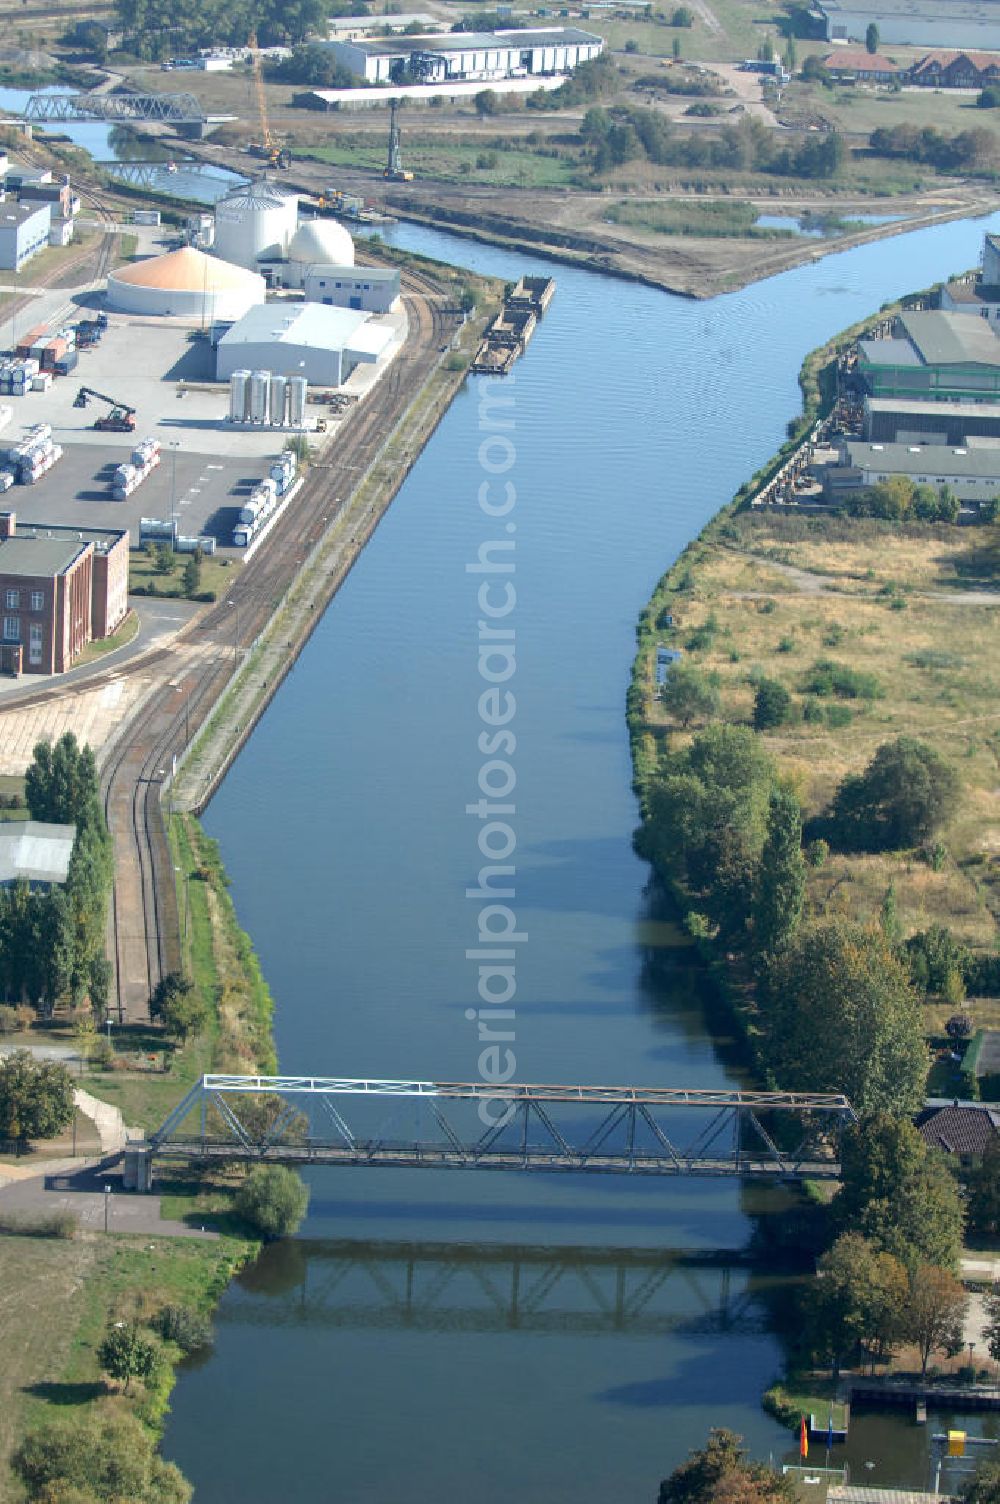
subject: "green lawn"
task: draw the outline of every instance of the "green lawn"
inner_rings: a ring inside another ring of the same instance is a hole
[[[169,597],[184,597],[183,572],[189,555],[174,555],[173,564],[168,573],[161,573],[157,570],[153,556],[142,549],[133,549],[130,554],[129,575],[129,590],[134,591],[138,585],[143,587],[143,593]],[[229,561],[207,556],[202,562],[200,593],[214,592],[217,598],[231,585],[234,578],[234,567]]]

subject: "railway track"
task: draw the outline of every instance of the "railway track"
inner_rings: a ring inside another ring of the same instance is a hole
[[[167,678],[140,709],[106,759],[102,771],[102,794],[115,848],[115,882],[109,922],[109,951],[113,960],[116,1012],[122,1024],[142,1024],[149,1020],[149,998],[162,978],[182,965],[177,891],[161,796],[176,757],[203,724],[230,681],[235,660],[260,635],[308,555],[339,516],[418,389],[431,372],[455,325],[455,314],[444,310],[442,290],[426,273],[406,273],[404,290],[411,333],[406,346],[366,402],[355,407],[339,432],[331,464],[312,470],[297,500],[276,528],[272,543],[245,565],[231,591],[172,646],[151,652],[142,662]],[[340,582],[340,574],[317,590],[314,625]],[[378,517],[368,516],[352,539],[355,558],[377,525]],[[18,697],[18,706],[41,702],[60,692],[56,689]],[[121,672],[113,669],[87,680],[88,687],[110,681]],[[286,672],[303,644],[297,641],[282,669]],[[402,468],[392,494],[406,476]]]

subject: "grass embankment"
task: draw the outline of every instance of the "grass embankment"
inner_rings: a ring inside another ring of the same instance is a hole
[[[156,1432],[167,1407],[177,1352],[166,1346],[167,1363],[154,1381],[124,1396],[105,1382],[95,1352],[111,1321],[147,1318],[166,1303],[182,1304],[209,1313],[234,1272],[258,1250],[228,1213],[224,1180],[206,1186],[178,1179],[165,1185],[162,1216],[210,1226],[221,1234],[214,1240],[84,1233],[71,1240],[14,1235],[0,1236],[0,1348],[7,1359],[0,1370],[0,1504],[22,1497],[8,1466],[9,1454],[27,1431],[101,1407],[128,1407]],[[204,1070],[274,1072],[275,1058],[271,1033],[272,1001],[247,935],[239,927],[216,846],[190,815],[174,817],[169,836],[181,887],[180,900],[188,974],[210,1008],[206,1031],[173,1050],[156,1031],[122,1031],[112,1071],[88,1070],[80,1083],[91,1093],[120,1107],[127,1123],[150,1129],[157,1126]]]

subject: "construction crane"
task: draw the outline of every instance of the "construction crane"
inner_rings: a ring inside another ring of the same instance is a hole
[[[248,41],[256,99],[262,137],[261,143],[251,143],[248,149],[254,155],[264,157],[272,168],[287,169],[291,166],[291,156],[287,149],[280,147],[271,135],[268,118],[266,98],[256,32],[251,31]]]
[[[135,408],[95,390],[84,386],[79,389],[73,403],[74,408],[85,408],[92,398],[106,403],[110,409],[109,413],[95,420],[92,426],[95,430],[109,432],[132,432],[136,429]]]
[[[402,166],[400,144],[400,133],[397,121],[398,102],[394,99],[390,101],[390,121],[387,163],[383,176],[387,181],[408,182],[413,180],[414,173],[404,170]]]

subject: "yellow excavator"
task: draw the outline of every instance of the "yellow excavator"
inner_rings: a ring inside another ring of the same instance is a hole
[[[264,158],[271,168],[286,170],[291,166],[291,155],[287,148],[280,146],[271,135],[268,118],[266,98],[256,32],[252,31],[248,39],[257,106],[262,138],[260,143],[249,143],[248,150],[252,155]]]

